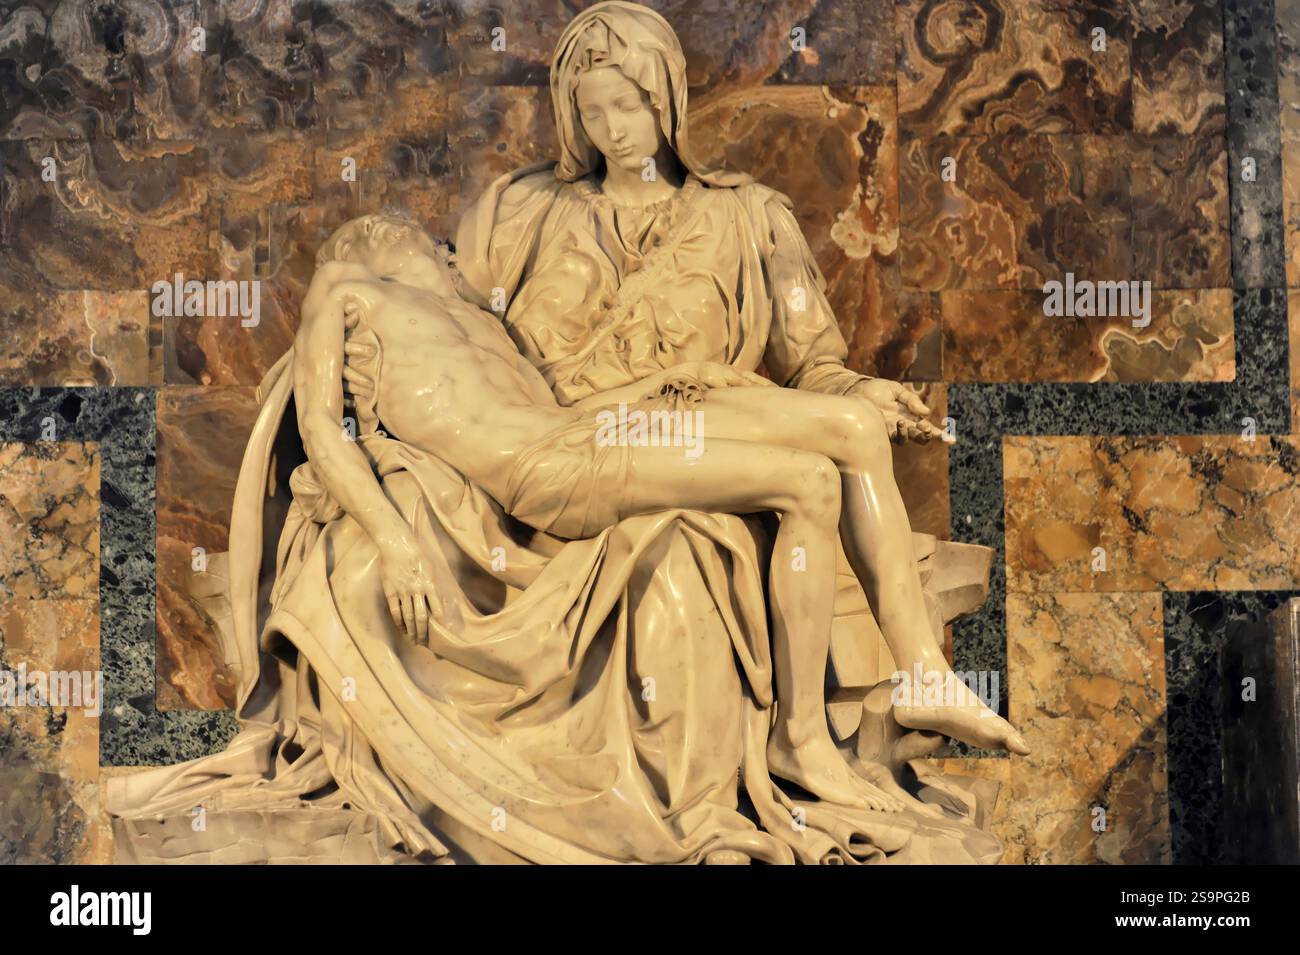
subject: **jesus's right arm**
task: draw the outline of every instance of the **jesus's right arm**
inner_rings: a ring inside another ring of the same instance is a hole
[[[343,377],[345,319],[342,299],[335,293],[339,282],[374,279],[367,268],[349,263],[333,262],[322,265],[315,273],[302,307],[302,320],[295,340],[293,374],[298,423],[308,458],[319,480],[334,499],[369,535],[379,550],[384,591],[394,622],[418,643],[427,641],[429,616],[441,616],[444,606],[433,585],[439,570],[447,570],[419,542],[411,528],[384,493],[364,453],[343,427]]]

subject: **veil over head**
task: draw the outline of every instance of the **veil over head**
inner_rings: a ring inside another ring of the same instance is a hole
[[[685,169],[709,185],[727,187],[742,185],[752,180],[746,174],[710,168],[697,161],[691,151],[686,117],[687,89],[685,57],[673,29],[661,15],[640,4],[611,0],[590,7],[572,20],[557,43],[550,72],[550,88],[561,154],[554,173],[559,180],[573,182],[598,168],[602,156],[584,132],[575,101],[577,85],[584,71],[613,66],[647,93],[658,114],[662,131]]]

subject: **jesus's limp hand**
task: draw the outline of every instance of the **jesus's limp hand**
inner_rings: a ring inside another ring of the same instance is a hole
[[[395,625],[418,645],[428,644],[430,620],[452,629],[458,629],[460,621],[454,604],[439,594],[451,594],[454,581],[443,554],[422,546],[413,533],[389,536],[377,543],[380,556],[382,588]]]

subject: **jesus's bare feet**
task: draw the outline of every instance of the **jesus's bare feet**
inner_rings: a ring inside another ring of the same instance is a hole
[[[909,678],[897,688],[893,711],[894,719],[901,725],[911,729],[936,732],[978,748],[1005,749],[1020,755],[1028,755],[1029,749],[1020,733],[1008,722],[993,711],[943,663],[941,668],[926,673],[923,686],[904,671]]]
[[[854,772],[837,749],[828,734],[812,734],[796,743],[784,723],[778,723],[770,736],[767,751],[768,768],[771,774],[794,783],[820,799],[832,804],[890,812],[903,811],[905,802],[869,782]]]

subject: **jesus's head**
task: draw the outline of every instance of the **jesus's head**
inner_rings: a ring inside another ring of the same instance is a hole
[[[449,245],[435,242],[416,225],[402,218],[386,215],[365,215],[349,221],[337,229],[319,249],[316,259],[317,267],[329,261],[346,261],[364,265],[379,276],[426,288],[438,295],[453,296],[457,295],[457,284]]]

